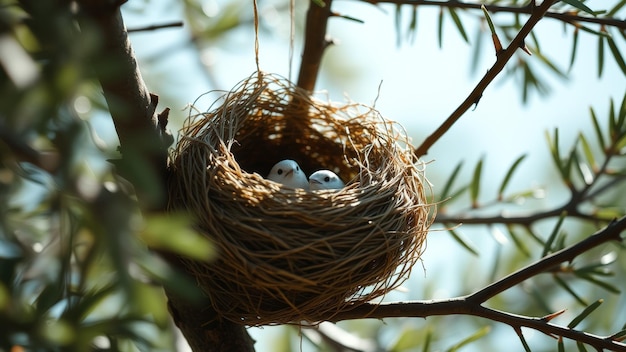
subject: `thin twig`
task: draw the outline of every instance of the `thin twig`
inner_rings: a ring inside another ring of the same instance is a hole
[[[167,23],[158,25],[153,25],[135,28],[128,29],[127,32],[129,33],[140,32],[157,30],[161,29],[177,27],[182,27],[184,22],[180,21],[176,21],[176,22]]]
[[[626,216],[618,220],[614,221],[603,229],[582,241],[553,254],[543,258],[533,264],[521,269],[470,295],[466,296],[442,300],[399,302],[362,305],[351,310],[339,313],[331,320],[335,321],[369,318],[381,319],[395,317],[423,317],[447,315],[468,315],[481,317],[506,324],[514,328],[526,327],[531,328],[549,335],[560,336],[585,343],[600,349],[607,349],[617,351],[626,351],[626,345],[611,339],[549,323],[550,319],[543,317],[530,317],[499,311],[482,306],[487,300],[533,276],[549,271],[556,266],[565,262],[570,262],[579,255],[602,244],[612,241],[622,241],[620,235],[626,228]]]
[[[546,0],[539,6],[535,10],[516,36],[506,49],[497,54],[497,60],[468,96],[454,112],[445,120],[443,124],[420,145],[415,152],[418,157],[426,155],[431,146],[443,136],[450,128],[472,105],[477,104],[486,88],[500,73],[518,48],[523,47],[524,40],[534,27],[549,9],[555,0]]]
[[[576,24],[581,22],[586,23],[591,23],[618,28],[623,30],[626,29],[626,20],[623,20],[611,17],[595,17],[578,15],[578,11],[558,12],[547,11],[544,16],[545,17],[556,19],[567,23]],[[463,9],[472,9],[481,10],[482,3],[466,3],[458,1],[444,1],[422,0],[361,0],[372,4],[389,3],[398,5],[421,6],[433,6]],[[485,4],[486,9],[492,13],[501,12],[519,14],[533,14],[532,6],[523,6],[519,7],[513,6],[489,5]]]

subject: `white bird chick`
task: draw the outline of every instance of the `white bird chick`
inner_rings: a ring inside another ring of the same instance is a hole
[[[308,190],[309,186],[306,176],[296,161],[288,159],[275,163],[266,179],[279,183],[292,188],[300,188]]]
[[[333,172],[329,170],[320,170],[315,172],[309,176],[309,186],[311,190],[340,189],[344,187],[344,182]]]

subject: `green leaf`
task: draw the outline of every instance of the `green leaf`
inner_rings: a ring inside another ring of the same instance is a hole
[[[444,201],[445,199],[449,197],[453,184],[457,177],[462,167],[464,161],[460,161],[456,166],[453,171],[450,177],[444,186],[441,196],[440,201]]]
[[[611,139],[612,142],[615,142],[616,138],[616,137],[619,133],[618,132],[619,128],[618,127],[617,120],[615,112],[614,102],[612,98],[610,99],[609,118],[609,135]]]
[[[517,168],[524,159],[526,156],[525,154],[517,158],[511,167],[509,169],[500,187],[498,193],[498,198],[501,199],[503,198],[503,194],[505,190],[508,185],[511,178],[513,174]]]
[[[454,229],[450,227],[451,228],[447,230],[457,242],[463,247],[471,253],[476,256],[479,256],[479,253],[477,249],[462,238],[460,234],[457,233]],[[450,226],[447,223],[446,226]]]
[[[169,251],[198,260],[205,261],[209,260],[215,257],[215,250],[210,240],[192,229],[191,221],[187,216],[180,214],[172,214],[170,215],[163,215],[153,216],[146,219],[144,230],[140,233],[140,237],[149,247]]]
[[[564,179],[566,174],[565,172],[565,168],[562,163],[560,155],[559,144],[559,137],[558,128],[555,128],[554,133],[554,140],[550,139],[550,134],[546,131],[546,137],[550,150],[553,161],[559,172]]]
[[[575,59],[577,51],[579,32],[578,28],[575,28],[573,34],[573,38],[572,49],[571,53],[569,66],[568,71],[572,69]]]
[[[423,345],[422,352],[426,352],[430,351],[430,346],[432,338],[433,333],[429,330],[426,335],[426,337]]]
[[[407,40],[413,43],[416,37],[417,25],[418,14],[417,13],[417,6],[413,6],[413,10],[411,18],[409,25],[409,28],[407,34]]]
[[[590,274],[580,273],[575,271],[574,274],[578,277],[596,285],[603,288],[608,291],[615,294],[620,294],[621,291],[615,286],[611,284],[596,278],[592,275]]]
[[[449,7],[449,12],[459,32],[467,44],[468,42],[469,44],[469,39],[461,21],[455,9],[451,7]]]
[[[604,151],[606,150],[606,146],[603,134],[597,118],[595,112],[591,106],[590,109],[590,113],[598,141],[603,152]]]
[[[592,10],[581,1],[579,0],[561,0],[564,2],[582,11],[586,12],[591,15],[596,16],[596,12]]]
[[[470,197],[472,204],[473,209],[478,207],[478,199],[480,192],[480,184],[482,173],[483,159],[481,158],[477,164],[474,170],[472,181],[470,185]]]
[[[558,352],[565,352],[564,346],[563,339],[560,335],[558,338]]]
[[[531,252],[530,251],[524,242],[520,239],[518,234],[513,230],[512,226],[507,226],[508,231],[510,236],[518,250],[523,253],[526,257],[530,257],[531,256]]]
[[[401,35],[402,31],[401,21],[402,17],[402,7],[398,4],[396,5],[395,16],[395,26],[397,43],[395,44],[399,47],[401,45],[402,41]]]
[[[612,37],[608,37],[607,39],[607,43],[611,51],[616,62],[624,74],[626,74],[626,63]]]
[[[598,166],[590,146],[587,140],[583,134],[582,135],[582,131],[579,135],[579,139],[581,142],[582,147],[586,160],[588,164],[591,168],[594,171],[598,169]]]
[[[488,11],[484,5],[481,5],[481,8],[486,19],[492,35],[496,35],[495,27],[491,18]]]
[[[560,215],[558,220],[551,234],[545,244],[544,247],[541,257],[545,257],[552,249],[552,244],[557,236],[558,233],[564,220],[567,215],[567,211],[563,211]]]
[[[571,329],[575,328],[582,320],[583,320],[590,314],[594,311],[603,303],[603,299],[600,299],[588,306],[577,316],[566,326]]]
[[[461,348],[462,347],[482,338],[490,332],[490,326],[484,326],[478,330],[473,334],[466,338],[461,341],[448,349],[447,351],[451,352],[455,352]]]
[[[605,37],[603,36],[598,36],[598,77],[601,77],[603,72],[604,64],[604,45]]]
[[[555,274],[554,273],[553,277],[556,283],[564,289],[583,306],[588,306],[588,303],[573,290],[566,282],[561,279],[559,275]]]
[[[390,352],[397,352],[409,350],[414,349],[421,344],[420,339],[415,337],[420,335],[421,329],[414,327],[407,327],[402,330],[395,340],[393,344],[389,349]]]
[[[612,9],[607,12],[606,16],[609,17],[614,17],[615,14],[625,5],[626,5],[626,0],[621,0],[620,2],[615,5]]]
[[[587,352],[587,349],[585,348],[583,343],[579,341],[577,341],[576,344],[579,352]]]
[[[443,8],[441,8],[439,13],[438,24],[438,42],[439,48],[442,48],[443,27],[443,23],[444,15]]]

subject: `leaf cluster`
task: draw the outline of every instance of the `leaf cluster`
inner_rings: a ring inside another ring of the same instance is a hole
[[[211,244],[190,229],[191,219],[175,214],[141,214],[130,186],[116,175],[112,167],[106,160],[116,152],[100,141],[91,119],[103,105],[92,72],[95,34],[68,1],[30,1],[4,2],[0,6],[0,36],[4,45],[0,55],[0,229],[0,350],[84,351],[89,350],[173,350],[174,342],[163,286],[193,302],[201,299],[193,282],[168,265],[148,247],[208,261],[213,252]],[[143,175],[147,183],[151,175]]]
[[[531,93],[535,92],[540,96],[544,96],[551,91],[549,81],[545,73],[549,72],[561,80],[567,80],[567,74],[573,67],[580,50],[578,45],[580,31],[597,38],[597,73],[599,78],[603,76],[607,53],[626,75],[626,65],[624,60],[623,45],[626,41],[626,21],[619,19],[625,5],[624,1],[618,1],[602,9],[590,9],[584,1],[574,0],[556,2],[546,17],[550,19],[560,21],[563,25],[564,34],[571,37],[571,50],[568,68],[564,68],[544,52],[539,36],[533,32],[525,44],[527,50],[534,58],[519,56],[502,79],[516,79],[521,90],[522,101],[527,102]],[[389,2],[395,3],[396,40],[399,45],[406,41],[414,44],[418,27],[419,12],[426,7],[438,7],[437,38],[440,48],[444,43],[444,29],[450,22],[460,37],[469,45],[473,47],[472,71],[477,72],[480,60],[485,51],[484,45],[485,31],[489,28],[492,35],[505,45],[513,39],[523,25],[526,17],[531,14],[534,7],[534,1],[517,0],[504,2],[499,0],[485,1],[480,3],[455,1],[422,1],[418,0],[390,1],[381,0],[373,2],[378,4]],[[481,5],[485,7],[494,19],[480,13]],[[468,27],[473,27],[477,30],[472,37],[469,32]],[[473,21],[474,25],[467,25]]]

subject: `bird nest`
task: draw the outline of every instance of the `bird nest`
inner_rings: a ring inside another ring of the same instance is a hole
[[[182,258],[183,264],[209,298],[213,308],[221,317],[242,325],[260,325],[328,321],[338,313],[384,295],[404,281],[423,250],[433,211],[426,198],[423,165],[416,157],[405,133],[398,125],[385,119],[373,108],[353,103],[338,106],[314,98],[285,79],[272,75],[256,73],[216,100],[210,112],[190,116],[183,129],[171,163],[170,210],[186,210],[195,216],[198,230],[214,243],[219,256],[211,263]],[[319,169],[329,169],[337,173],[347,184],[342,190],[309,191],[289,188],[265,179],[272,165],[283,159],[295,159],[307,174]]]

